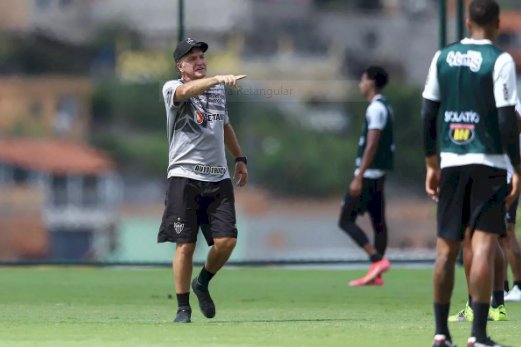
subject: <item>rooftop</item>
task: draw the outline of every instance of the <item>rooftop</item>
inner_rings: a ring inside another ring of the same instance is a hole
[[[77,143],[60,139],[37,139],[15,138],[0,139],[0,162],[1,162],[31,170],[43,172],[51,174],[80,175],[98,175],[111,171],[114,167],[113,161],[105,154],[84,144]]]

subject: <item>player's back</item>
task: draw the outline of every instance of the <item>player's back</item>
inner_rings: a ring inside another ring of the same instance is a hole
[[[439,85],[441,115],[439,124],[443,134],[449,134],[441,137],[441,151],[462,154],[470,153],[499,154],[503,153],[497,118],[497,107],[494,80],[504,57],[510,57],[501,51],[488,40],[481,40],[465,39],[440,50],[437,62],[437,77]]]
[[[504,53],[487,40],[477,40],[465,39],[441,50],[437,63],[438,79],[440,87],[441,102],[451,109],[464,111],[470,108],[478,110],[495,108],[494,93],[494,68],[498,58]]]

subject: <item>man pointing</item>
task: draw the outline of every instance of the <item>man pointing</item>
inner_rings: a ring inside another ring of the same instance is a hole
[[[237,234],[234,195],[233,187],[226,161],[225,148],[229,150],[235,159],[234,180],[239,187],[246,185],[248,177],[247,160],[242,151],[228,117],[226,102],[225,86],[237,87],[237,80],[247,77],[243,75],[219,75],[206,78],[206,63],[204,54],[208,48],[208,44],[188,38],[178,44],[173,54],[177,69],[181,75],[180,79],[166,82],[162,90],[166,111],[169,152],[168,179],[164,213],[158,236],[158,242],[176,242],[176,249],[173,260],[173,273],[178,306],[175,322],[186,323],[191,322],[191,309],[189,301],[190,283],[193,267],[193,256],[199,228],[201,229],[210,248],[207,259],[198,276],[193,279],[191,286],[198,299],[200,308],[205,317],[212,319],[215,315],[215,306],[208,289],[209,282],[228,260],[236,244]]]

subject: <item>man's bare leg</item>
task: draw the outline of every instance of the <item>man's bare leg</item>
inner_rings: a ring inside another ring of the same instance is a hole
[[[456,259],[459,251],[460,241],[450,241],[437,237],[436,261],[434,271],[433,283],[434,303],[434,311],[436,326],[436,335],[445,335],[449,341],[451,337],[448,327],[448,316],[451,297],[454,285],[455,267]]]
[[[176,294],[178,305],[177,315],[174,322],[183,323],[187,323],[191,322],[191,310],[189,301],[190,287],[190,281],[193,268],[193,256],[195,248],[195,243],[176,243],[176,251],[173,258],[173,271]]]
[[[206,318],[213,318],[215,315],[215,305],[210,295],[208,288],[209,282],[213,277],[224,265],[229,258],[236,244],[236,238],[226,237],[214,238],[214,243],[209,252],[206,262],[198,276],[192,281],[192,288],[198,299],[200,308]]]
[[[471,239],[473,253],[472,262],[470,270],[469,283],[470,293],[472,296],[472,305],[474,317],[472,327],[471,336],[475,337],[479,340],[487,339],[486,329],[494,276],[494,261],[493,261],[497,247],[498,235],[479,230],[475,230]]]

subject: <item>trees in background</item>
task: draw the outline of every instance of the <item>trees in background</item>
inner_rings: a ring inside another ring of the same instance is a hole
[[[122,81],[115,76],[114,69],[117,41],[126,43],[129,48],[140,48],[139,38],[130,31],[117,27],[107,27],[91,42],[83,47],[67,45],[37,34],[17,41],[14,37],[0,36],[0,74],[18,73],[31,75],[43,73],[50,73],[94,76],[94,90],[92,101],[92,144],[107,151],[118,163],[123,175],[164,178],[167,166],[168,148],[166,137],[164,105],[161,94],[163,80],[148,80],[137,82]],[[258,102],[243,95],[244,100],[235,100],[229,104],[229,113],[244,150],[248,156],[252,183],[279,194],[302,196],[323,196],[344,193],[354,170],[354,163],[363,116],[367,106],[365,102],[353,102],[342,105],[344,115],[349,118],[348,127],[340,132],[328,132],[306,127],[285,113],[285,109],[276,103]],[[391,181],[407,184],[415,182],[414,186],[422,189],[423,172],[419,118],[421,95],[419,88],[396,83],[385,90],[395,110],[396,165],[394,173],[389,176]]]
[[[344,192],[354,171],[354,161],[366,106],[366,102],[344,103],[346,117],[350,117],[349,128],[339,133],[319,131],[304,127],[293,118],[288,116],[275,104],[244,100],[229,102],[229,115],[245,152],[249,157],[251,183],[281,195],[310,196],[318,197],[338,194]],[[119,162],[123,170],[129,170],[136,174],[164,177],[166,172],[168,147],[166,138],[164,106],[161,95],[161,81],[131,84],[114,81],[106,81],[98,83],[93,100],[93,112],[96,116],[93,142],[107,151]],[[395,170],[389,177],[394,183],[411,185],[422,190],[423,172],[419,113],[421,101],[421,92],[419,88],[395,84],[389,86],[385,91],[395,110],[395,127],[396,153]]]

